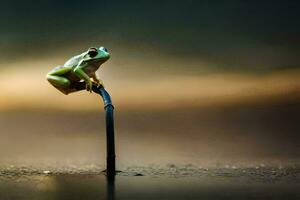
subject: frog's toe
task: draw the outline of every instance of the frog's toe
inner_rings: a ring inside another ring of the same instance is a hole
[[[93,82],[93,85],[97,87],[97,88],[101,87],[105,87],[104,86],[102,82]]]
[[[104,87],[104,85],[102,81],[100,80],[98,83],[98,87]]]

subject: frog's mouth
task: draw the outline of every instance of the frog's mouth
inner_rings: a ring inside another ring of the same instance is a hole
[[[94,60],[97,60],[98,62],[101,61],[105,62],[106,61],[111,57],[109,56],[105,57],[102,57]]]
[[[110,58],[108,57],[103,57],[99,58],[96,58],[92,60],[88,61],[89,63],[94,64],[102,64],[108,60]]]

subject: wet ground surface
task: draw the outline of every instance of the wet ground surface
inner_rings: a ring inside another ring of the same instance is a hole
[[[108,181],[102,172],[105,167],[106,149],[105,126],[103,113],[57,112],[18,112],[0,113],[0,200],[52,200],[91,200],[99,199],[132,200],[145,199],[149,200],[230,199],[300,199],[299,134],[299,103],[268,106],[257,106],[210,108],[172,111],[142,112],[138,111],[116,112],[116,145],[117,167],[121,172],[115,177],[115,181]]]
[[[300,193],[299,189],[300,183],[300,166],[278,167],[267,167],[263,166],[252,168],[238,168],[234,166],[227,166],[224,168],[199,168],[192,165],[178,166],[171,164],[163,167],[159,166],[129,167],[122,169],[123,171],[118,173],[114,181],[108,181],[102,171],[101,166],[88,166],[79,168],[75,166],[61,169],[47,168],[41,169],[23,166],[23,167],[8,166],[0,168],[0,199],[86,199],[191,199],[300,199]]]
[[[186,165],[181,165],[169,164],[165,166],[154,165],[144,166],[137,166],[125,167],[117,172],[117,176],[137,176],[160,177],[175,177],[173,178],[187,177],[246,177],[250,179],[254,179],[268,182],[285,179],[289,179],[292,181],[300,181],[300,166],[296,165],[288,166],[260,166],[244,168],[240,168],[235,166],[227,166],[220,168],[204,168],[195,166],[190,164]],[[0,180],[4,178],[16,178],[20,176],[43,175],[104,175],[103,166],[98,165],[76,166],[75,165],[62,168],[56,168],[52,166],[37,167],[31,166],[16,166],[10,165],[0,167]]]

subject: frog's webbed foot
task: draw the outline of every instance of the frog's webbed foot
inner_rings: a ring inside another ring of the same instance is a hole
[[[93,84],[97,87],[103,87],[104,89],[104,85],[102,81],[103,80],[93,78]]]
[[[102,82],[93,82],[93,86],[94,85],[98,88],[103,87],[104,89],[104,86]]]

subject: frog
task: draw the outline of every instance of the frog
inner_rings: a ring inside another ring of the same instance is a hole
[[[97,75],[96,72],[104,62],[105,62],[110,58],[110,54],[105,47],[89,47],[88,50],[82,53],[71,58],[64,63],[64,65],[55,67],[51,71],[47,73],[46,78],[50,84],[61,92],[66,95],[83,90],[88,90],[91,94],[93,90],[93,86],[104,87],[102,82]]]

